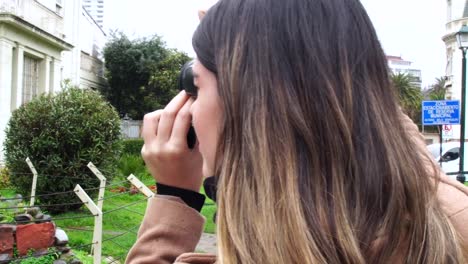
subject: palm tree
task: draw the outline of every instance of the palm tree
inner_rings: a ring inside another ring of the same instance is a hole
[[[391,80],[398,96],[400,104],[403,110],[415,123],[420,124],[421,122],[421,107],[423,96],[421,90],[416,86],[412,82],[412,76],[408,74],[404,73],[400,73],[391,75]]]
[[[446,81],[444,77],[439,77],[441,78],[436,78],[435,83],[432,85],[431,85],[429,89],[425,91],[425,97],[431,100],[445,100],[446,90],[445,83]]]

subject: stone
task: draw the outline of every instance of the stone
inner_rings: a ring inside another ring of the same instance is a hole
[[[70,247],[62,246],[56,246],[56,250],[62,253],[62,254],[66,254],[66,253],[70,252],[71,248]]]
[[[56,260],[52,263],[55,264],[66,264],[68,263],[64,260],[60,259]]]
[[[111,256],[107,256],[104,260],[103,262],[111,264],[119,264],[120,262],[116,259],[115,259]]]
[[[13,225],[9,225],[3,224],[5,225],[0,225],[0,255],[7,255],[2,258],[0,256],[0,260],[3,259],[7,260],[6,256],[10,257],[9,258],[13,257],[13,253],[14,239],[14,230]]]
[[[49,253],[48,250],[49,249],[36,249],[38,250],[34,251],[33,256],[35,257],[39,257],[45,255]]]
[[[65,253],[60,256],[60,260],[61,259],[67,260],[74,257],[75,255],[71,250],[70,251]]]
[[[64,230],[57,228],[55,234],[55,245],[58,246],[64,246],[69,242],[68,237]]]
[[[30,207],[32,208],[27,208],[26,211],[27,214],[29,214],[34,217],[37,218],[36,215],[41,212],[39,208],[40,207]]]
[[[31,222],[32,220],[33,222],[33,217],[31,215],[27,214],[19,214],[14,217],[14,220],[19,224],[27,224]]]
[[[9,255],[11,254],[0,254],[0,264],[6,263],[10,263],[10,261],[12,258],[13,257]]]
[[[51,222],[51,218],[52,219],[50,215],[45,215],[41,216],[41,218],[36,218],[35,221],[37,223]]]
[[[40,249],[46,249],[50,247],[54,244],[55,238],[55,228],[54,224],[49,222],[49,223],[32,224],[22,225],[17,225],[16,236],[16,243],[19,254],[23,256],[27,254],[29,249],[37,250]]]
[[[43,219],[44,215],[44,214],[40,212],[38,213],[34,216],[36,220],[37,219]]]
[[[75,258],[73,259],[68,263],[71,264],[83,264],[79,259]]]

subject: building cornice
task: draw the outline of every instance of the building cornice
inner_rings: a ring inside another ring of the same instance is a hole
[[[19,17],[15,15],[8,13],[0,13],[0,24],[3,23],[27,32],[46,42],[59,49],[64,50],[70,50],[74,48],[74,46],[60,38],[57,37],[42,29]]]

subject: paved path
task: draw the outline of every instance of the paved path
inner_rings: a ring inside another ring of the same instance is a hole
[[[212,234],[203,233],[201,238],[196,248],[196,252],[212,253],[215,254],[217,253],[216,244],[216,235]]]

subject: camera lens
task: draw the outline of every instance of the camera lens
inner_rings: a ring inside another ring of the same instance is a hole
[[[191,96],[196,97],[197,95],[197,89],[195,85],[194,84],[194,80],[192,68],[194,63],[193,59],[192,61],[186,63],[182,68],[179,77],[179,89],[181,90],[185,90],[185,92]],[[190,126],[187,136],[187,142],[189,149],[193,149],[196,143],[197,137],[196,139],[196,134],[194,129],[193,126]]]
[[[192,68],[194,63],[193,59],[192,61],[188,62],[182,67],[181,72],[179,78],[179,89],[181,90],[185,90],[186,93],[192,96],[197,96],[197,89],[195,85],[194,84],[194,78]]]

